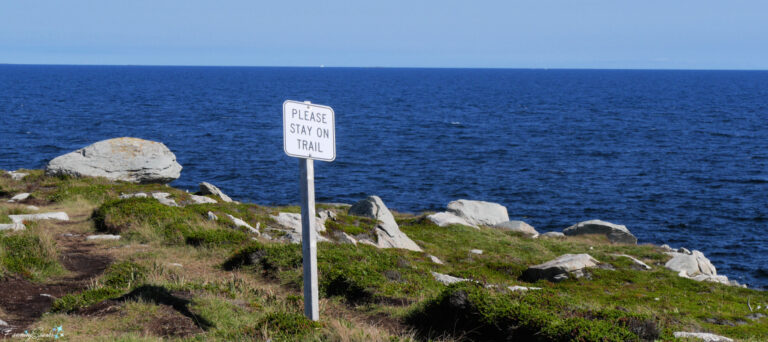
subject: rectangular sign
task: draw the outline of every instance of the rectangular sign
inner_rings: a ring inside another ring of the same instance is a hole
[[[296,101],[287,100],[283,104],[284,144],[284,151],[288,156],[325,161],[332,161],[336,158],[335,143],[335,123],[334,112],[331,107]]]

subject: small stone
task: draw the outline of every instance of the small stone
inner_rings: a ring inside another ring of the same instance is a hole
[[[174,200],[169,198],[171,196],[169,193],[161,192],[155,192],[157,193],[152,193],[152,197],[156,199],[162,204],[168,206],[175,207],[179,207],[179,206]]]
[[[670,252],[675,251],[675,250],[671,248],[668,244],[663,244],[659,247],[662,249],[668,252]]]
[[[119,197],[119,199],[140,198],[145,198],[149,196],[145,193],[141,192],[138,193],[128,194],[121,194]]]
[[[549,232],[542,234],[539,236],[540,238],[559,239],[564,239],[567,237],[561,232],[556,232],[552,231],[554,232]]]
[[[166,265],[173,267],[183,267],[183,265],[179,263],[169,263]]]
[[[683,247],[681,247],[676,251],[679,253],[688,254],[686,255],[690,255],[693,253],[687,249]]]
[[[513,286],[509,286],[508,288],[509,290],[514,292],[519,291],[538,290],[542,290],[541,289],[540,287],[528,287],[515,285]]]
[[[40,294],[40,296],[50,298],[55,300],[57,298],[49,294],[43,293],[44,294]]]
[[[218,203],[217,201],[211,198],[205,196],[191,195],[190,196],[190,200],[192,204],[214,204]]]
[[[617,257],[622,257],[630,259],[633,263],[633,267],[634,269],[643,270],[649,270],[652,268],[651,267],[638,259],[635,258],[629,255],[623,254],[611,254],[612,256]]]
[[[91,235],[86,237],[86,240],[120,240],[121,236],[119,235],[105,234],[102,234],[98,235]]]
[[[29,175],[28,173],[17,172],[13,171],[7,171],[7,172],[11,177],[14,180],[20,180]]]
[[[428,257],[433,263],[442,265],[445,263],[439,259],[435,256],[431,255],[428,255]]]
[[[40,208],[35,206],[30,205],[26,207],[28,210],[38,211]]]
[[[337,232],[335,235],[340,243],[346,243],[350,244],[357,245],[357,240],[345,232]]]
[[[454,283],[466,281],[469,281],[469,279],[455,277],[448,275],[435,272],[430,272],[437,281],[446,285],[448,285]]]
[[[452,225],[460,225],[472,227],[477,228],[477,226],[471,224],[462,218],[457,216],[452,213],[446,212],[440,212],[434,214],[428,215],[426,218],[431,221],[435,224],[441,227],[444,227]]]
[[[759,313],[753,313],[748,315],[747,314],[746,318],[752,320],[758,320],[767,316],[763,315],[765,314]]]
[[[480,255],[484,254],[483,253],[483,251],[479,249],[474,249],[470,250],[470,253]]]
[[[214,212],[208,211],[207,214],[207,218],[212,221],[216,221],[218,220],[218,216],[213,213]]]
[[[8,202],[20,202],[25,200],[30,197],[30,193],[21,193],[12,197]]]
[[[260,234],[258,230],[254,228],[244,221],[231,215],[227,214],[227,215],[233,222],[237,227],[241,227],[245,228],[251,232],[252,233],[258,235]]]

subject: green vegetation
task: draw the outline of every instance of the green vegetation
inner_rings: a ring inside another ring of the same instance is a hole
[[[318,267],[322,323],[311,322],[302,317],[302,262],[301,245],[263,239],[235,227],[228,214],[241,219],[275,237],[282,235],[271,215],[300,211],[297,206],[273,207],[235,203],[190,205],[187,192],[155,184],[141,185],[97,179],[48,177],[36,169],[20,182],[0,174],[0,200],[21,192],[30,192],[41,210],[65,210],[74,219],[70,222],[34,222],[26,231],[0,232],[0,270],[3,276],[21,276],[40,283],[54,283],[69,275],[59,261],[63,248],[83,248],[84,235],[99,232],[121,234],[121,241],[87,243],[113,261],[106,270],[72,292],[54,301],[51,314],[41,317],[36,327],[64,325],[73,339],[129,340],[176,338],[185,340],[366,341],[425,340],[635,341],[673,340],[673,331],[705,331],[747,341],[758,341],[768,336],[768,317],[753,319],[757,313],[768,315],[768,293],[681,278],[662,266],[670,257],[654,245],[613,245],[602,237],[570,237],[566,239],[533,239],[493,229],[458,226],[438,227],[421,216],[395,214],[402,231],[424,249],[424,253],[329,242],[318,243]],[[519,278],[528,266],[548,261],[566,253],[588,253],[612,269],[589,269],[585,277],[554,283],[542,280],[530,284]],[[334,212],[335,218],[326,220],[327,238],[341,232],[356,236],[372,236],[376,221],[347,214],[345,207],[319,206]],[[166,207],[153,198],[118,199],[122,193],[167,191],[181,207]],[[0,202],[0,222],[10,222],[8,215],[28,212],[24,205]],[[430,271],[472,280],[447,286],[436,281]],[[650,271],[635,270],[630,260],[613,254],[629,254],[652,266]],[[509,285],[535,286],[543,289],[512,292]],[[54,243],[64,233],[76,233],[62,243]],[[439,257],[445,264],[432,263],[428,255]],[[219,219],[211,222],[207,212],[213,212]],[[480,255],[469,252],[472,248],[484,251]]]
[[[14,274],[18,274],[28,279],[33,280],[40,281],[52,275],[61,274],[63,270],[57,259],[58,257],[56,250],[55,243],[45,236],[41,236],[30,231],[10,232],[0,231],[0,275],[9,273]]]

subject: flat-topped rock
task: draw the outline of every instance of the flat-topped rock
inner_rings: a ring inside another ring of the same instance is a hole
[[[24,224],[20,223],[12,223],[10,224],[0,224],[0,231],[7,230],[22,230],[26,229],[26,226]]]
[[[138,183],[168,183],[178,178],[183,167],[176,161],[176,157],[163,143],[135,138],[124,137],[100,141],[75,151],[55,158],[48,163],[46,170],[46,175],[63,175],[79,177],[104,177],[110,179]]]
[[[121,236],[119,235],[105,234],[102,234],[98,235],[90,235],[86,237],[86,240],[120,240]]]
[[[609,241],[617,243],[633,244],[637,244],[637,238],[623,225],[619,225],[604,221],[598,220],[588,220],[569,227],[563,230],[563,233],[568,236],[591,234],[605,235]]]
[[[190,200],[191,204],[214,204],[218,203],[216,200],[209,197],[196,195],[190,195]]]
[[[523,221],[518,221],[514,220],[512,221],[508,221],[496,224],[497,225],[492,226],[497,229],[521,234],[530,237],[536,237],[540,235],[534,228],[534,227]]]
[[[441,227],[444,227],[452,225],[463,225],[465,226],[476,227],[462,218],[455,215],[455,214],[447,212],[439,212],[434,214],[428,215],[426,218]]]
[[[435,272],[429,272],[434,276],[435,280],[446,285],[448,285],[459,282],[470,281],[469,279],[455,277],[448,275]]]
[[[231,198],[227,195],[222,192],[219,188],[212,184],[207,182],[201,182],[199,185],[200,193],[203,195],[213,195],[218,197],[224,202],[233,202]]]
[[[29,175],[28,173],[19,172],[13,171],[7,171],[7,174],[9,174],[13,180],[20,180]]]
[[[302,225],[301,214],[295,213],[289,213],[281,212],[276,215],[272,215],[271,218],[275,220],[279,224],[285,227],[289,228],[298,233],[301,234],[302,230]],[[319,217],[315,217],[315,228],[316,232],[323,232],[326,230],[325,223],[325,219]]]
[[[406,249],[414,251],[423,251],[420,247],[405,234],[400,230],[393,216],[381,199],[377,196],[368,196],[368,197],[356,203],[350,207],[348,213],[351,215],[366,217],[378,220],[376,228],[377,241],[376,246],[380,248],[395,248]]]
[[[539,235],[540,238],[559,239],[565,239],[565,235],[561,232],[556,232],[552,231],[554,232],[549,232]]]
[[[707,342],[733,342],[733,339],[722,336],[709,333],[693,332],[674,332],[673,334],[675,338],[691,338],[701,340]]]
[[[557,258],[542,264],[531,266],[522,274],[522,279],[530,282],[534,282],[540,279],[546,279],[555,282],[564,280],[570,277],[578,278],[583,276],[584,269],[598,266],[598,261],[588,254],[564,254]]]
[[[168,206],[175,207],[179,207],[179,205],[174,200],[170,198],[171,194],[170,193],[160,192],[156,192],[151,194],[151,196],[157,200],[162,204]]]
[[[69,221],[69,216],[64,212],[47,212],[49,213],[28,214],[12,215],[8,215],[12,222],[17,223],[22,223],[25,221],[50,220],[52,219],[64,221]]]
[[[509,221],[507,209],[503,206],[497,203],[460,199],[455,201],[450,202],[447,206],[448,211],[463,219],[472,225],[477,226],[483,225],[488,226],[492,226],[499,223]]]

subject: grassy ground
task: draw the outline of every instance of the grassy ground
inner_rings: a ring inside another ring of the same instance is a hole
[[[166,339],[190,340],[357,341],[462,340],[614,341],[673,340],[673,331],[707,331],[746,341],[768,340],[768,318],[750,319],[752,313],[768,314],[768,293],[683,279],[662,267],[668,257],[658,247],[647,245],[632,246],[611,244],[601,237],[570,238],[562,240],[532,239],[488,228],[476,229],[462,226],[438,227],[419,215],[395,215],[402,230],[422,247],[425,253],[329,242],[318,244],[321,322],[310,322],[303,317],[300,245],[265,240],[235,227],[225,214],[241,218],[263,232],[277,225],[270,216],[282,212],[297,212],[297,207],[265,207],[252,204],[225,203],[168,207],[148,198],[118,199],[121,193],[167,191],[180,204],[189,199],[187,192],[160,185],[139,185],[96,179],[50,178],[33,169],[21,182],[0,174],[0,222],[10,221],[6,215],[32,212],[27,205],[40,206],[40,212],[65,210],[73,219],[68,222],[43,221],[29,224],[27,231],[0,232],[0,271],[4,280],[21,278],[34,284],[53,284],[76,273],[63,258],[80,246],[62,243],[62,234],[70,234],[85,245],[85,235],[109,233],[123,236],[119,241],[87,242],[88,253],[101,253],[111,264],[91,278],[85,288],[55,298],[47,312],[25,329],[41,334],[61,325],[64,340],[140,341]],[[614,270],[591,269],[588,277],[556,283],[542,281],[532,284],[519,279],[529,265],[545,262],[565,253],[588,253]],[[375,225],[371,220],[347,215],[344,208],[322,206],[337,213],[337,220],[327,222],[328,236],[339,230],[355,236],[369,234]],[[446,286],[434,280],[430,270],[475,281]],[[650,271],[635,270],[626,258],[614,257],[615,253],[630,254],[652,266]],[[11,204],[4,200],[22,191],[33,194],[24,204]],[[537,291],[511,292],[505,289],[513,285],[542,287]],[[15,314],[0,305],[0,318],[13,323]],[[443,259],[444,265],[433,264],[427,254]],[[208,210],[218,215],[219,221],[207,220]],[[481,256],[470,252],[471,248],[484,250]]]

